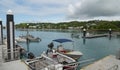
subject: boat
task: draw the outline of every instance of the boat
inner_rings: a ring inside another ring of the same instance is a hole
[[[76,33],[77,34],[73,33],[71,35],[72,38],[78,38],[78,39],[82,37],[80,35]]]
[[[18,42],[24,42],[28,41],[24,38],[18,37],[14,39]]]
[[[30,42],[38,42],[42,40],[38,37],[35,37],[31,35],[28,35],[27,38]]]
[[[55,62],[49,58],[43,56],[39,56],[41,57],[38,57],[34,59],[28,59],[24,61],[27,66],[28,66],[30,70],[63,70],[61,66],[62,66],[62,65]],[[57,67],[60,66],[59,68]]]
[[[29,59],[25,60],[25,63],[33,70],[76,70],[76,69],[78,65],[79,64],[74,64],[77,62],[75,60],[67,56],[57,52],[52,52],[48,51],[50,52],[45,53],[47,52],[43,52],[40,57],[38,57],[34,59]]]
[[[27,35],[23,36],[25,35],[20,36],[17,38],[16,39],[17,42],[27,42],[27,40],[30,42],[40,42],[42,40],[38,37],[35,37],[29,34],[30,35]]]
[[[57,48],[55,48],[56,51],[63,54],[68,56],[76,60],[77,60],[83,55],[82,52],[73,50],[74,49],[67,49],[64,47],[63,46],[61,43],[58,47],[57,45]],[[68,39],[56,39],[52,41],[54,41],[60,43],[73,42],[72,40]]]

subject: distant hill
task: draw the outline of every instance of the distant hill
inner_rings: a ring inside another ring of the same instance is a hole
[[[84,28],[92,30],[106,30],[110,29],[115,30],[120,30],[120,21],[112,21],[98,20],[93,20],[91,21],[81,21],[83,22],[79,21],[74,21],[66,22],[52,23],[44,23],[46,22],[42,23],[44,22],[34,23],[24,23],[16,24],[15,27],[18,28],[24,28],[39,29],[67,29],[71,28],[76,29],[83,29]]]

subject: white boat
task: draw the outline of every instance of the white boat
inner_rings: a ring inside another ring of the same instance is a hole
[[[58,52],[68,56],[76,60],[77,60],[83,55],[82,52],[71,49],[67,49],[61,45],[59,45],[55,50]],[[57,39],[53,40],[53,41],[61,43],[70,42],[74,42],[72,40],[66,39]]]
[[[57,52],[46,52],[48,53],[43,52],[41,55],[41,57],[37,57],[39,58],[25,60],[25,63],[33,70],[76,70],[76,67],[79,65],[77,64],[71,64],[77,62],[73,59],[65,55],[61,54]]]
[[[80,34],[78,34],[72,33],[71,36],[73,38],[81,38]]]
[[[41,55],[41,56],[34,59],[29,59],[25,60],[25,62],[31,70],[63,70],[62,67],[62,65],[55,62],[49,58]]]
[[[28,41],[24,38],[18,37],[14,39],[18,42],[26,42]]]
[[[17,38],[16,39],[17,42],[27,42],[27,40],[30,42],[37,42],[41,41],[41,39],[37,37],[35,37],[31,35],[27,35],[23,36],[24,35],[20,36]]]

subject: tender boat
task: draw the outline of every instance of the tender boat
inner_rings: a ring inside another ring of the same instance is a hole
[[[71,36],[73,38],[81,38],[80,34],[78,34],[72,33]]]
[[[37,42],[41,41],[41,39],[37,37],[31,36],[33,35],[27,35],[23,36],[24,35],[20,36],[17,38],[16,39],[17,42],[27,42],[28,39],[29,41],[30,42]]]
[[[47,53],[45,52],[42,53],[41,56],[34,59],[29,59],[25,60],[25,63],[33,70],[76,70],[76,69],[78,65],[77,63],[76,65],[76,61],[70,57],[67,56],[57,52],[52,52],[48,51]],[[55,51],[54,49],[53,51]]]
[[[18,42],[26,42],[28,41],[24,38],[18,37],[14,39]]]
[[[72,58],[58,52],[54,50],[50,51],[49,49],[46,53],[44,52],[43,51],[42,56],[47,57],[56,62],[59,64],[62,64],[62,69],[65,70],[76,70],[76,69],[78,65],[76,62],[78,62],[76,60]]]
[[[49,58],[41,55],[41,56],[34,59],[28,59],[23,62],[27,63],[25,64],[28,65],[29,69],[32,70],[63,70],[62,65],[63,64],[59,64],[55,62]]]
[[[61,45],[59,45],[55,50],[58,52],[68,56],[76,60],[77,60],[83,55],[80,51],[76,51],[72,49],[67,49]],[[74,42],[72,40],[68,39],[54,39],[56,40],[52,40],[59,43],[72,42]]]

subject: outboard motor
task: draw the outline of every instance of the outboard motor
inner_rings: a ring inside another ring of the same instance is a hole
[[[31,52],[29,52],[28,55],[28,59],[32,59],[35,58],[34,54]]]
[[[52,41],[49,45],[48,43],[48,48],[53,49],[54,45]]]

